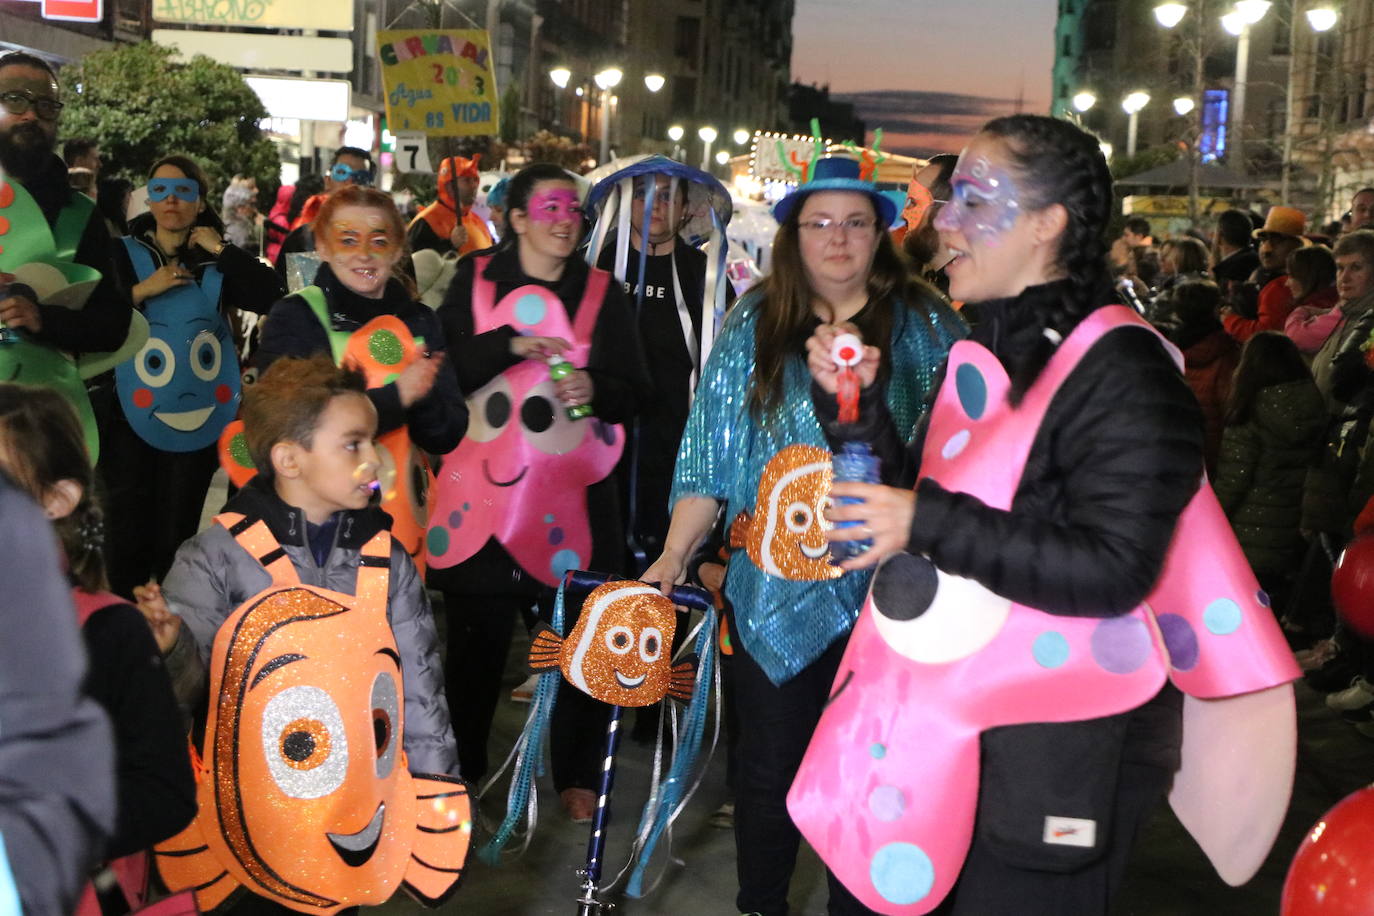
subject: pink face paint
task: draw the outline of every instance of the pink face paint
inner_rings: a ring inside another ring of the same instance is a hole
[[[951,177],[951,201],[941,209],[934,222],[936,230],[961,232],[966,238],[996,245],[1000,236],[1013,227],[1020,212],[1016,185],[1008,173],[992,166],[987,159],[980,157],[967,164],[962,156]]]
[[[581,219],[583,211],[578,194],[573,190],[562,188],[553,188],[536,192],[531,196],[527,210],[528,217],[533,221],[551,223],[571,220],[576,221]]]

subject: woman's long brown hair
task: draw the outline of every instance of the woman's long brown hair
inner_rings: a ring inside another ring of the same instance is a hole
[[[748,399],[751,416],[761,423],[782,404],[785,368],[788,359],[802,351],[817,324],[811,301],[815,298],[802,261],[799,244],[799,206],[794,207],[775,235],[770,273],[754,288],[761,296],[755,333],[754,364]],[[898,253],[886,229],[876,222],[873,231],[879,234],[878,246],[867,282],[868,302],[851,320],[859,329],[864,341],[879,347],[883,354],[879,377],[884,379],[890,372],[890,352],[895,309],[903,302],[913,306],[929,297],[940,298],[937,292],[915,275]]]

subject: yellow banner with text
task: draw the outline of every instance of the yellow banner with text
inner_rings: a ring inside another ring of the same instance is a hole
[[[422,132],[434,136],[454,136],[496,134],[498,126],[499,107],[487,30],[391,30],[378,32],[378,51],[386,93],[386,110],[389,129],[395,132]]]

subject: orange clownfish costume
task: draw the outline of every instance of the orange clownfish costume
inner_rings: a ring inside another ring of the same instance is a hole
[[[442,240],[448,240],[460,218],[468,239],[456,253],[460,255],[492,247],[493,240],[483,219],[461,203],[457,182],[459,178],[480,179],[478,164],[481,158],[479,154],[469,158],[454,156],[442,159],[436,178],[438,199],[420,211],[412,223],[424,222]]]
[[[569,683],[598,700],[612,705],[638,707],[653,705],[667,695],[683,701],[691,699],[696,666],[690,661],[671,665],[671,646],[675,631],[676,617],[673,603],[657,589],[639,582],[613,581],[597,587],[586,597],[578,621],[566,640],[546,626],[534,637],[529,654],[529,665],[536,673],[559,667]]]
[[[392,519],[391,534],[412,558],[422,578],[426,569],[425,534],[428,524],[428,500],[434,484],[434,474],[421,450],[415,447],[405,426],[377,436],[376,445],[382,465],[379,475],[382,508]],[[415,360],[424,358],[422,344],[398,317],[383,314],[352,333],[333,330],[325,317],[321,317],[337,364],[346,365],[362,373],[369,389],[389,384]],[[242,488],[258,472],[250,455],[241,420],[235,420],[226,427],[219,440],[219,459],[232,485]],[[318,287],[308,287],[298,292],[318,315],[328,311]]]
[[[730,525],[730,547],[744,547],[751,561],[766,574],[794,581],[811,581],[838,578],[844,571],[829,563],[829,543],[825,535],[830,526],[823,513],[830,500],[831,454],[816,446],[796,444],[785,447],[769,460],[761,477],[754,512],[741,512]]]
[[[157,866],[165,884],[172,890],[193,889],[201,911],[211,912],[244,890],[305,913],[332,914],[345,907],[382,904],[401,886],[419,901],[434,907],[452,893],[464,871],[471,838],[471,805],[465,784],[447,776],[412,776],[403,749],[402,667],[386,615],[390,536],[380,531],[362,550],[355,597],[299,583],[293,566],[264,523],[228,513],[216,519],[272,574],[272,585],[240,606],[217,631],[211,662],[211,698],[202,765],[198,766],[198,816],[186,830],[156,848]]]

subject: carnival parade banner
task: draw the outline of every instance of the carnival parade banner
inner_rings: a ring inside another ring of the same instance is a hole
[[[378,32],[378,51],[386,93],[386,111],[389,128],[394,132],[423,132],[434,137],[492,134],[497,133],[498,97],[487,30],[466,30],[390,30]]]

